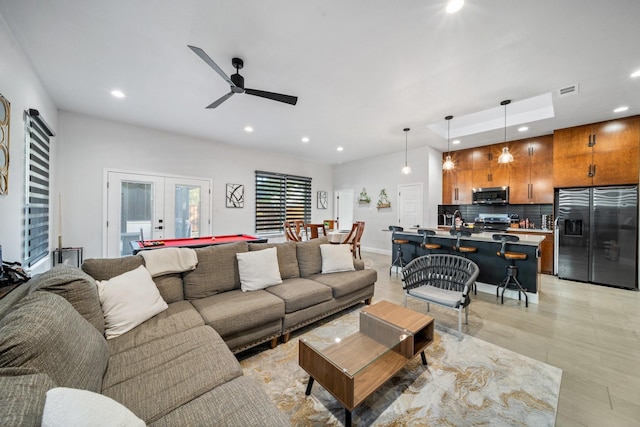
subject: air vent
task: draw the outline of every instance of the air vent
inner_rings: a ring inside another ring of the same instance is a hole
[[[560,97],[572,95],[578,93],[579,89],[579,85],[577,84],[574,84],[561,88],[558,90],[558,94]]]

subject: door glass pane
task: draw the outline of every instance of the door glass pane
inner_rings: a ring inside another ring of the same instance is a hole
[[[197,186],[181,185],[175,185],[175,238],[200,237],[201,225],[201,187]]]
[[[152,220],[152,201],[153,183],[148,183],[122,181],[121,187],[120,256],[132,255],[130,243],[132,241],[141,239],[141,231],[145,239],[152,238],[151,230]]]

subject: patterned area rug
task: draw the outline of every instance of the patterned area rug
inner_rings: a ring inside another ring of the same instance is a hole
[[[436,325],[435,341],[426,350],[428,366],[422,365],[420,356],[416,356],[409,364],[352,412],[353,425],[362,426],[554,426],[562,372],[557,368],[467,335],[460,342],[456,332]],[[345,410],[320,384],[314,383],[311,396],[304,396],[309,376],[298,365],[298,339],[312,335],[325,336],[334,329],[358,331],[359,307],[339,317],[330,319],[322,325],[307,329],[274,349],[241,355],[241,363],[245,374],[263,386],[278,408],[289,416],[294,426],[340,426],[344,424]]]

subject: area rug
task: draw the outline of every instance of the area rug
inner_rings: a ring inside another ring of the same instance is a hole
[[[424,366],[419,355],[386,384],[351,413],[354,426],[554,426],[562,372],[557,368],[470,336],[465,335],[462,340],[458,340],[457,331],[436,325],[435,341],[426,349],[428,365]],[[341,316],[302,331],[285,344],[281,344],[274,349],[242,355],[240,361],[245,374],[261,384],[280,410],[287,415],[294,426],[343,426],[345,414],[344,408],[320,384],[314,383],[311,396],[304,396],[309,376],[298,366],[298,340],[305,337],[330,335],[332,330],[358,331],[359,307]]]

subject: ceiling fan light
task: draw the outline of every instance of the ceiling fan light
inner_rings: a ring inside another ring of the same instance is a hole
[[[452,160],[450,155],[447,155],[445,161],[442,166],[443,170],[452,170],[454,167],[454,163]]]
[[[508,151],[508,147],[503,147],[502,152],[499,157],[498,159],[498,163],[505,164],[505,163],[509,163],[513,161],[513,155]]]

